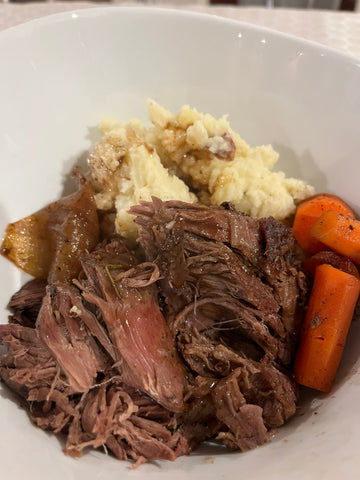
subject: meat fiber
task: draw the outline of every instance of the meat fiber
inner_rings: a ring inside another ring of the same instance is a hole
[[[158,277],[155,266],[146,264],[136,265],[136,260],[117,236],[99,247],[91,254],[85,252],[81,260],[84,267],[76,286],[58,283],[45,287],[41,282],[31,281],[12,297],[9,306],[13,312],[12,323],[0,326],[0,343],[7,349],[0,357],[0,375],[3,381],[27,402],[30,416],[36,425],[45,430],[66,433],[65,452],[77,456],[87,447],[107,447],[117,458],[134,460],[138,464],[150,458],[173,460],[180,455],[189,453],[192,445],[178,423],[174,412],[184,408],[183,392],[185,380],[184,368],[180,362],[169,329],[158,307],[154,282]],[[37,310],[36,322],[31,322],[28,328],[15,320],[20,313],[30,309],[33,313]],[[105,311],[103,316],[100,308],[107,302],[113,302],[114,310]],[[41,305],[38,298],[40,290],[43,296]],[[115,323],[105,316],[111,314]],[[157,401],[150,398],[148,394],[153,394]],[[121,273],[121,282],[116,278]]]
[[[63,284],[56,284],[48,287],[36,322],[37,332],[41,341],[50,351],[65,374],[70,385],[78,392],[87,392],[94,383],[98,372],[104,370],[100,353],[92,335],[88,331],[82,317],[89,314],[82,305],[79,291],[74,287]]]
[[[102,248],[98,248],[91,254],[84,254],[81,261],[87,280],[84,285],[83,298],[88,302],[96,306],[99,310],[115,349],[116,359],[120,364],[119,368],[123,379],[125,383],[146,393],[162,405],[172,411],[182,411],[184,407],[183,399],[184,377],[184,371],[177,354],[174,340],[157,302],[157,289],[154,283],[159,277],[157,266],[146,264],[130,267],[135,261],[129,256],[125,259],[118,258],[114,264],[111,250],[115,248],[120,251],[121,247],[113,242]],[[119,256],[125,257],[125,252]]]
[[[57,433],[62,432],[66,434],[65,452],[78,457],[86,447],[107,447],[117,458],[135,460],[141,463],[148,458],[174,460],[177,456],[190,453],[190,446],[173,414],[140,392],[134,390],[123,384],[121,377],[109,368],[102,382],[79,396],[79,391],[66,383],[66,376],[49,351],[38,338],[36,329],[13,324],[0,326],[0,342],[7,346],[7,354],[0,356],[0,374],[2,379],[13,390],[28,402],[29,414],[36,425],[43,429]]]
[[[231,205],[215,206],[191,205],[175,201],[164,202],[154,198],[152,202],[145,202],[131,209],[140,227],[139,241],[145,251],[147,259],[158,266],[166,316],[184,361],[195,379],[212,378],[212,387],[202,393],[208,399],[210,395],[218,425],[218,438],[231,447],[246,450],[267,441],[271,428],[281,426],[296,410],[297,388],[290,374],[298,332],[298,308],[304,300],[306,288],[304,277],[300,270],[300,259],[291,230],[271,218],[257,220],[235,211]]]
[[[33,279],[24,284],[24,286],[12,296],[8,304],[8,308],[12,311],[11,321],[18,324],[25,326],[33,327],[40,309],[45,292],[47,281],[43,279]]]
[[[189,322],[199,330],[223,337],[230,329],[235,339],[241,331],[241,339],[248,341],[269,357],[286,365],[291,363],[299,327],[297,311],[304,299],[305,278],[300,269],[300,260],[298,256],[292,231],[272,218],[254,219],[235,211],[230,205],[207,207],[203,205],[187,204],[175,201],[165,202],[155,199],[130,209],[136,216],[136,222],[140,225],[139,240],[146,253],[148,260],[155,262],[163,278],[162,287],[167,305],[168,321],[177,333],[181,328],[189,329]]]
[[[13,296],[8,305],[12,312],[9,325],[0,325],[0,342],[6,349],[0,356],[0,378],[24,400],[34,423],[45,430],[64,434],[66,439],[65,452],[78,457],[86,448],[105,448],[120,460],[133,460],[136,467],[148,459],[173,459],[190,453],[201,441],[216,440],[230,448],[245,451],[267,442],[272,431],[288,420],[296,411],[297,387],[292,379],[291,370],[298,333],[298,310],[303,301],[306,289],[292,232],[272,218],[256,220],[237,212],[229,205],[207,207],[179,202],[163,202],[155,198],[130,209],[140,227],[139,241],[143,250],[140,258],[130,251],[119,236],[108,237],[91,252],[85,251],[80,256],[81,272],[71,285],[59,282],[47,285],[42,281],[32,280]]]

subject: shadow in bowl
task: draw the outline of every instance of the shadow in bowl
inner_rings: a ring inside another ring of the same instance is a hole
[[[274,150],[279,153],[279,159],[275,166],[275,170],[280,170],[285,172],[287,176],[291,176],[306,181],[311,184],[317,186],[317,192],[323,191],[327,191],[327,182],[326,175],[323,170],[319,168],[310,150],[306,150],[301,153],[301,155],[297,155],[294,150],[285,145],[274,142],[273,145]],[[312,175],[308,175],[310,171]]]
[[[67,159],[64,163],[62,171],[62,196],[66,196],[74,193],[77,189],[77,183],[74,177],[73,172],[75,167],[80,167],[82,174],[86,175],[89,171],[88,158],[95,145],[99,142],[101,136],[99,126],[92,126],[87,128],[86,140],[88,140],[90,144],[89,149],[84,150],[80,153]]]

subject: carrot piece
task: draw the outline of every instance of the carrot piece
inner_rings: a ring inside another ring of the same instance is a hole
[[[314,278],[316,267],[323,264],[329,264],[336,268],[354,276],[360,280],[360,275],[358,270],[354,263],[350,259],[332,251],[322,251],[306,259],[303,263],[303,270],[308,274]]]
[[[317,266],[308,307],[303,326],[301,338],[295,361],[294,371],[296,381],[300,384],[324,392],[329,392],[334,378],[339,365],[347,335],[349,329],[360,290],[360,281],[355,277],[335,268],[327,264]]]
[[[349,258],[357,264],[360,264],[360,221],[343,215],[331,210],[323,213],[320,218],[316,221],[311,229],[311,234],[318,240],[336,252]]]
[[[316,239],[311,234],[311,229],[315,221],[327,210],[332,210],[346,215],[355,219],[355,215],[350,206],[345,203],[342,199],[335,195],[325,193],[321,193],[313,196],[305,200],[298,205],[295,215],[293,225],[293,229],[294,235],[298,243],[306,252],[315,253],[326,249],[323,244]]]

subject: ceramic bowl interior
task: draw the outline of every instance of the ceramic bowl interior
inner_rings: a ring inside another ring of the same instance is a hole
[[[169,10],[142,8],[109,7],[60,14],[21,25],[0,33],[0,54],[2,69],[0,81],[0,160],[2,168],[0,196],[0,229],[56,199],[68,189],[70,172],[76,163],[82,164],[98,136],[97,126],[105,114],[126,121],[135,117],[147,122],[146,99],[150,97],[176,112],[184,103],[218,117],[226,113],[233,128],[251,145],[272,143],[280,154],[279,168],[313,184],[318,191],[338,193],[360,212],[359,176],[360,126],[360,61],[312,43],[249,25],[214,17]],[[137,479],[232,479],[241,475],[253,479],[281,480],[312,478],[338,479],[343,474],[353,475],[360,470],[358,426],[360,422],[360,410],[356,405],[360,396],[359,323],[355,322],[351,329],[341,367],[330,395],[308,393],[303,396],[297,415],[277,433],[269,444],[245,454],[231,454],[209,445],[175,462],[152,462],[131,473]],[[63,479],[115,479],[128,472],[129,466],[99,452],[90,452],[78,460],[63,456],[60,440],[33,427],[24,412],[10,400],[11,394],[2,386],[0,392],[0,464],[6,478]],[[6,305],[10,296],[26,278],[1,257],[0,299],[3,324],[7,321]]]

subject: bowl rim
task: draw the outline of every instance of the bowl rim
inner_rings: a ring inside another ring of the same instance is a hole
[[[324,54],[331,55],[339,59],[346,60],[354,64],[360,68],[360,58],[353,54],[341,51],[341,50],[331,46],[293,34],[285,32],[272,28],[241,20],[229,18],[215,13],[195,11],[177,8],[173,6],[168,7],[152,5],[144,6],[110,4],[105,6],[88,7],[49,14],[23,22],[0,31],[0,43],[12,39],[12,37],[29,33],[36,27],[65,22],[71,19],[77,19],[80,17],[89,19],[100,16],[106,16],[111,10],[111,15],[116,14],[135,15],[142,16],[144,15],[162,17],[160,16],[177,17],[182,21],[188,18],[198,19],[200,21],[209,21],[215,24],[227,24],[234,27],[238,26],[249,31],[267,34],[279,39],[286,39],[296,43],[317,49],[321,48]]]

